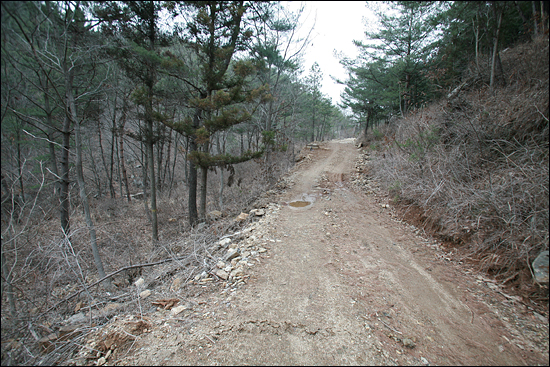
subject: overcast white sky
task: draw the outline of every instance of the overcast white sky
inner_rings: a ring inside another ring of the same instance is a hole
[[[366,1],[305,1],[305,11],[303,16],[304,22],[300,29],[301,36],[305,36],[315,22],[315,27],[312,33],[313,44],[306,50],[304,59],[305,76],[315,61],[319,64],[323,73],[322,92],[332,98],[333,103],[340,103],[340,94],[345,87],[336,83],[332,80],[331,75],[346,80],[346,72],[334,55],[334,50],[354,59],[358,55],[357,47],[353,44],[353,40],[365,40],[364,33],[366,28],[364,19],[369,22],[369,27],[373,25],[375,17],[372,12],[366,6]],[[302,2],[298,1],[281,2],[293,11],[299,8]]]

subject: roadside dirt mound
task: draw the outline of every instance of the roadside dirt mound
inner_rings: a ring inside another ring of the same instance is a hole
[[[77,364],[134,365],[233,365],[240,364],[269,365],[339,365],[343,364],[392,365],[452,364],[467,365],[548,365],[548,319],[525,306],[517,299],[504,293],[496,284],[456,262],[434,240],[424,237],[419,230],[398,220],[385,196],[377,194],[376,183],[358,174],[368,156],[354,146],[350,139],[326,143],[308,153],[279,187],[286,188],[269,196],[270,202],[259,222],[254,223],[239,246],[264,249],[254,261],[241,259],[244,275],[238,284],[216,279],[210,282],[191,282],[185,286],[196,290],[196,296],[184,298],[175,290],[172,297],[180,299],[179,313],[150,304],[155,295],[141,301],[144,314],[121,316],[90,336],[79,356],[73,360]],[[118,340],[125,346],[119,350],[111,342],[107,349],[105,340]],[[294,202],[306,202],[305,206],[293,206]]]

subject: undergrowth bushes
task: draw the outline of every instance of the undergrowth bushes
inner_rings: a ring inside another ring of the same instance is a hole
[[[386,143],[373,162],[374,174],[398,202],[413,204],[423,209],[427,220],[443,237],[465,246],[467,256],[477,259],[482,269],[504,279],[512,279],[543,250],[548,249],[549,189],[548,111],[549,107],[548,70],[548,37],[507,50],[501,57],[505,75],[500,77],[500,85],[492,92],[488,86],[488,71],[481,70],[476,77],[477,84],[471,86],[455,98],[438,102],[381,128],[371,138],[380,142],[382,134]]]

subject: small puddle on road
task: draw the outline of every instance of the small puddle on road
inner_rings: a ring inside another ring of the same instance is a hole
[[[305,207],[313,203],[306,201],[293,201],[288,204],[293,207]]]
[[[298,198],[288,203],[289,206],[295,208],[304,208],[312,206],[312,205],[316,200],[316,199],[315,195],[306,194],[304,193]]]

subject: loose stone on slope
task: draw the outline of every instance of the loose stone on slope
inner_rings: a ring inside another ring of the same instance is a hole
[[[224,280],[227,280],[229,278],[229,274],[224,270],[223,269],[219,269],[216,273],[217,276]]]
[[[230,248],[232,249],[229,249],[225,257],[225,261],[229,261],[239,256],[239,250],[235,248]]]
[[[404,338],[402,341],[403,345],[406,347],[411,349],[415,347],[415,343],[410,339],[408,338]]]

